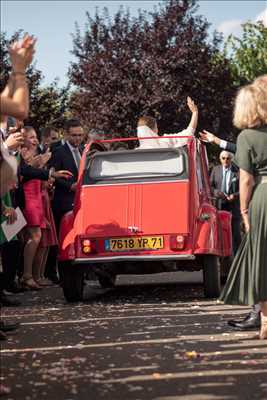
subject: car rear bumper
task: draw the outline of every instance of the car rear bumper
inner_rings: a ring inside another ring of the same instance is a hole
[[[127,261],[150,261],[179,260],[195,260],[195,256],[191,254],[182,254],[178,255],[139,255],[141,256],[135,255],[123,255],[103,257],[78,258],[73,260],[73,264],[82,264],[95,263],[93,264],[100,263],[116,262]]]

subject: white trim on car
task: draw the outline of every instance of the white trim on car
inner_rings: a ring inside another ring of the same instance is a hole
[[[156,260],[154,261],[161,260],[195,260],[195,256],[191,254],[185,254],[181,255],[142,255],[138,256],[136,255],[122,256],[124,255],[118,256],[97,257],[91,258],[77,258],[71,261],[75,264],[83,264],[101,262],[106,262],[127,261],[145,261]]]
[[[112,183],[96,184],[96,183],[81,185],[82,188],[87,187],[93,187],[108,186],[112,185],[113,186],[134,185],[147,184],[151,184],[168,183],[187,182],[190,180],[188,179],[183,179],[179,180],[172,180],[156,181],[138,182],[130,182]]]

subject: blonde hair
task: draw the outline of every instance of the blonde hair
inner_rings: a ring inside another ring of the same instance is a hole
[[[258,77],[253,81],[253,85],[256,86],[263,87],[263,84],[267,89],[267,74],[263,75],[262,75]]]
[[[265,85],[260,85],[260,78],[255,83],[245,86],[238,91],[235,102],[234,114],[233,123],[237,128],[242,129],[258,127],[265,125],[267,122],[267,89]]]

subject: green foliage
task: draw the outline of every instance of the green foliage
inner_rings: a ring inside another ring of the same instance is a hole
[[[83,34],[77,25],[73,38],[75,62],[70,67],[70,81],[76,88],[71,99],[72,110],[79,116],[85,125],[102,129],[108,135],[131,135],[135,133],[137,120],[140,114],[149,114],[157,118],[161,132],[167,133],[179,131],[187,126],[190,116],[186,104],[186,96],[191,96],[199,106],[200,116],[199,130],[203,128],[228,133],[231,129],[232,100],[233,96],[232,83],[228,61],[222,57],[216,62],[212,62],[219,52],[220,38],[216,35],[213,40],[209,40],[208,23],[202,16],[195,15],[198,3],[194,0],[169,0],[163,2],[155,11],[149,14],[141,12],[137,18],[132,18],[127,10],[121,9],[111,20],[106,9],[101,15],[98,11],[94,17],[87,14],[87,23]]]
[[[35,64],[32,64],[27,71],[27,78],[29,83],[30,99],[30,111],[28,119],[24,121],[25,124],[33,126],[38,132],[43,127],[47,125],[52,124],[59,128],[61,127],[68,109],[68,100],[69,86],[59,89],[57,79],[52,84],[45,86],[42,85],[43,77],[41,71],[36,68]],[[22,31],[18,31],[9,39],[4,31],[0,33],[0,50],[1,54],[0,65],[0,90],[2,91],[8,80],[11,70],[9,59],[8,48],[11,42],[12,42],[22,36]]]
[[[240,38],[230,35],[226,42],[224,52],[225,56],[229,58],[231,67],[231,71],[234,85],[237,87],[250,82],[260,75],[267,73],[267,29],[262,22],[254,23],[248,22],[242,25],[243,29],[242,37]]]

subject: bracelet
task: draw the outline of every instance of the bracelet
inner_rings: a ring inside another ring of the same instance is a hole
[[[243,217],[243,215],[247,215],[248,213],[248,209],[244,209],[240,211],[240,213]]]
[[[12,78],[14,85],[16,81],[26,82],[27,84],[28,80],[25,74],[24,76],[20,75],[22,76],[13,76]]]
[[[12,70],[12,75],[15,76],[26,76],[26,72],[22,72],[18,71],[19,72],[13,71]]]

